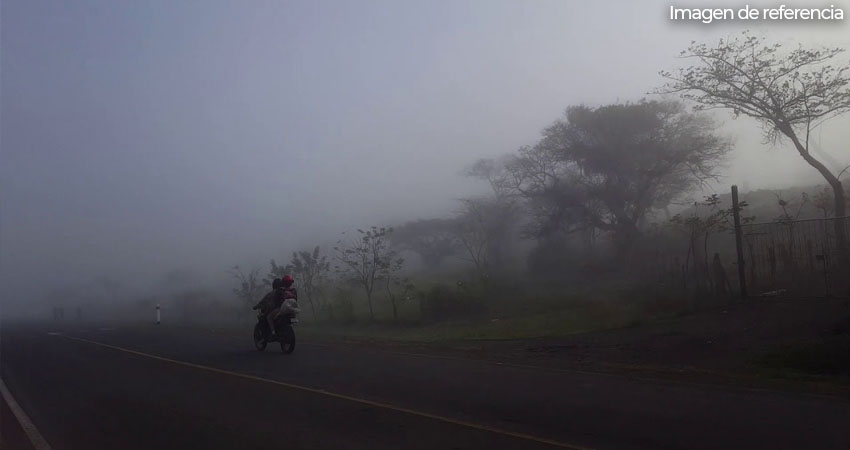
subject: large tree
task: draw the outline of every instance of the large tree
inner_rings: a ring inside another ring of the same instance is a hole
[[[723,108],[731,110],[735,116],[742,115],[752,117],[762,124],[766,140],[775,142],[782,137],[787,138],[805,161],[822,175],[832,189],[835,218],[846,217],[846,203],[845,194],[837,168],[831,169],[810,152],[810,136],[813,130],[825,121],[850,110],[850,68],[846,61],[836,61],[845,50],[839,47],[810,49],[799,46],[787,51],[778,43],[770,44],[760,37],[744,32],[741,36],[729,39],[721,39],[715,47],[693,42],[680,56],[695,63],[674,72],[661,71],[661,75],[670,81],[658,91],[664,93],[681,93],[682,97],[692,101],[702,108]],[[835,220],[835,230],[839,246],[846,259],[848,240],[842,220]]]
[[[540,238],[555,232],[573,232],[591,227],[611,233],[619,251],[628,248],[638,234],[641,221],[652,207],[666,203],[705,180],[717,177],[714,170],[730,148],[728,141],[716,135],[714,123],[706,117],[688,112],[681,103],[670,101],[642,101],[637,103],[614,104],[595,108],[580,106],[567,108],[566,117],[543,130],[543,138],[534,147],[524,147],[506,164],[507,174],[497,182],[508,186],[527,199],[532,219],[532,234]]]
[[[420,257],[424,266],[429,269],[435,269],[448,257],[457,253],[459,249],[459,242],[454,232],[455,220],[436,218],[411,221],[396,228],[394,232],[390,235],[393,245],[402,250],[407,250],[417,253]]]

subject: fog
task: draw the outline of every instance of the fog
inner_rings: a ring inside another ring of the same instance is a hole
[[[669,24],[665,2],[468,1],[420,2],[374,1],[350,2],[205,2],[9,1],[2,2],[2,113],[0,179],[0,282],[4,315],[28,312],[46,295],[61,296],[63,287],[107,279],[119,282],[122,298],[149,294],[173,270],[190,271],[198,282],[228,290],[233,283],[226,270],[234,265],[266,269],[269,259],[285,260],[292,251],[332,243],[344,230],[449,215],[458,208],[458,198],[485,192],[488,186],[461,173],[478,158],[502,156],[539,139],[541,130],[563,115],[565,107],[639,100],[664,82],[657,72],[682,65],[675,56],[693,40],[710,42],[741,30],[739,24]],[[735,144],[719,182],[705,189],[725,193],[731,183],[766,189],[822,183],[821,177],[788,146],[764,145],[758,124],[720,111],[715,114]],[[850,47],[847,24],[750,27],[782,43]],[[814,137],[824,161],[837,170],[848,164],[850,132],[846,115],[821,127]]]

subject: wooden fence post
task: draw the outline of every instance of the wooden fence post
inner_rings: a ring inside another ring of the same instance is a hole
[[[738,196],[738,188],[734,184],[731,188],[732,201],[733,205],[733,214],[735,235],[737,258],[737,265],[740,289],[740,293],[741,299],[746,299],[748,295],[747,291],[745,265],[742,238],[742,231],[740,219],[740,212]]]

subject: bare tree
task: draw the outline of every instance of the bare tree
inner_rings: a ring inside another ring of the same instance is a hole
[[[276,259],[271,259],[269,272],[264,280],[263,278],[263,283],[268,286],[271,286],[274,280],[283,278],[286,274],[292,274],[294,271],[292,264],[282,265],[278,265],[275,260]]]
[[[459,219],[457,226],[457,235],[465,251],[466,256],[463,258],[473,263],[477,272],[480,277],[484,277],[487,271],[489,265],[487,253],[488,241],[483,216],[478,204],[473,200],[465,200],[463,203],[466,210]]]
[[[675,228],[684,232],[688,237],[689,244],[684,264],[684,271],[690,270],[698,286],[701,282],[699,265],[697,261],[698,240],[702,239],[703,270],[709,283],[712,283],[711,268],[709,261],[709,238],[716,233],[734,233],[733,219],[735,207],[721,208],[721,198],[716,194],[704,197],[704,201],[700,203],[695,202],[692,213],[688,215],[676,214],[667,222]],[[746,224],[754,222],[755,216],[741,216],[742,223]],[[740,214],[748,205],[746,201],[741,201],[737,207]],[[699,214],[700,207],[706,208],[706,213]],[[693,266],[689,263],[693,257]]]
[[[234,294],[246,305],[253,306],[259,299],[262,294],[263,288],[262,282],[259,278],[259,269],[253,269],[246,274],[237,264],[227,271],[230,275],[237,279],[239,283],[239,287],[233,289]]]
[[[497,198],[485,197],[483,198],[470,198],[461,200],[462,208],[455,220],[455,233],[464,251],[461,258],[473,263],[478,276],[483,280],[489,278],[491,269],[498,269],[504,264],[505,254],[505,249],[512,237],[510,232],[513,224],[517,217],[517,211],[513,204],[501,201]]]
[[[295,275],[299,285],[307,300],[310,305],[314,320],[317,319],[317,314],[315,304],[319,302],[319,290],[326,276],[330,269],[330,264],[327,259],[327,255],[322,255],[319,246],[316,246],[312,252],[306,251],[294,252],[290,265]]]
[[[832,189],[837,241],[844,258],[848,258],[848,238],[841,219],[846,216],[846,200],[840,177],[811,153],[809,143],[812,130],[827,120],[850,110],[850,71],[847,63],[836,65],[831,64],[845,50],[837,47],[811,49],[800,46],[788,52],[783,52],[781,44],[767,44],[763,38],[752,35],[745,31],[739,38],[721,39],[715,47],[693,42],[680,56],[686,59],[695,60],[695,64],[672,72],[662,71],[661,75],[670,81],[657,93],[680,93],[683,98],[696,102],[700,108],[729,108],[735,116],[742,115],[754,118],[762,124],[766,141],[775,142],[783,137],[789,139],[802,158],[822,175]]]
[[[513,159],[512,155],[505,155],[497,159],[487,158],[479,159],[465,170],[464,175],[484,180],[488,183],[496,199],[500,201],[507,201],[517,195],[516,191],[512,187],[510,180],[510,172],[507,167]]]
[[[400,275],[404,264],[404,259],[400,257],[394,252],[391,251],[383,262],[381,270],[381,276],[385,284],[385,288],[392,307],[393,320],[398,320],[398,312],[396,292],[392,288],[402,288],[405,292],[410,290],[411,286],[410,282],[406,279],[402,279]]]
[[[342,264],[336,269],[361,286],[366,294],[371,320],[374,320],[374,312],[372,298],[376,282],[389,263],[393,255],[389,244],[388,235],[394,230],[390,228],[373,226],[367,230],[358,229],[359,236],[349,241],[340,240],[334,248],[336,255],[335,259]]]
[[[812,199],[812,204],[820,213],[825,220],[834,212],[832,194],[830,189],[824,186],[822,189],[815,193]]]

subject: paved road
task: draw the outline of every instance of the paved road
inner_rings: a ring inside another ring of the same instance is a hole
[[[20,423],[16,418],[14,412],[4,398],[0,397],[0,449],[32,450],[36,450]]]
[[[498,449],[502,448],[673,449],[850,449],[850,402],[807,395],[718,388],[632,379],[626,377],[515,367],[483,362],[411,355],[355,346],[330,346],[302,342],[294,354],[285,356],[272,347],[262,354],[252,348],[249,329],[244,337],[163,327],[69,327],[29,326],[3,326],[0,351],[2,379],[53,449],[257,449],[270,448],[339,449]]]

